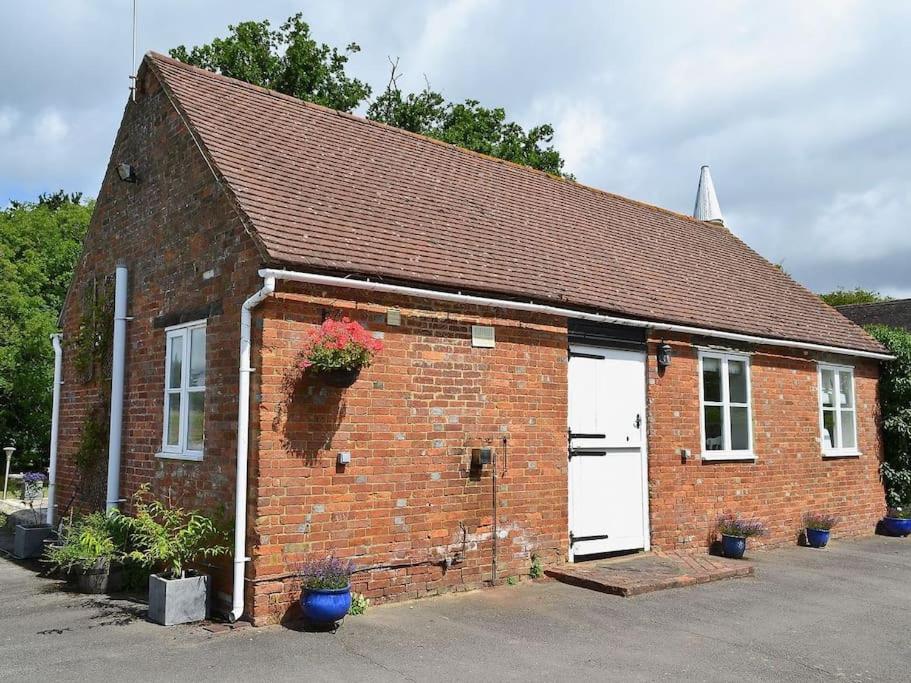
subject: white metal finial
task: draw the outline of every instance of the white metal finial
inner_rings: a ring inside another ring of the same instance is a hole
[[[693,216],[698,220],[716,223],[723,226],[724,220],[716,194],[708,164],[701,167]]]

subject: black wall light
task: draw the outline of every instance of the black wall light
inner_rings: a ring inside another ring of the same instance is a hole
[[[660,369],[664,369],[671,364],[672,356],[672,346],[663,341],[657,346],[657,364]]]
[[[124,163],[117,164],[117,171],[121,180],[125,182],[136,183],[137,178],[134,167],[130,164]]]

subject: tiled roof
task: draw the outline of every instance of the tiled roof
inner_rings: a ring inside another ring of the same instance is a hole
[[[902,328],[911,332],[911,299],[896,300],[863,304],[855,304],[838,306],[837,310],[849,319],[860,325],[879,324]]]
[[[191,126],[258,236],[271,264],[302,270],[381,277],[386,280],[556,304],[636,318],[879,352],[878,343],[760,256],[724,228],[334,110],[327,109],[150,53],[145,58]]]

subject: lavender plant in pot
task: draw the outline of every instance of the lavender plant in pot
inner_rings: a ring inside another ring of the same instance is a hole
[[[28,514],[16,523],[14,535],[14,544],[13,555],[19,559],[28,559],[40,557],[44,550],[45,541],[52,536],[53,529],[43,522],[40,510],[35,510],[35,502],[41,498],[43,486],[47,476],[39,472],[25,472],[22,477],[22,498],[29,508]]]
[[[724,556],[733,559],[741,559],[745,551],[748,538],[761,536],[766,533],[766,528],[762,521],[755,519],[743,519],[736,515],[725,515],[718,519],[717,529],[721,537],[721,549]]]
[[[351,607],[351,593],[350,578],[355,569],[354,563],[331,556],[321,560],[306,562],[301,565],[299,572],[302,590],[300,600],[303,615],[306,620],[317,625],[330,626],[343,619]]]
[[[837,525],[838,521],[837,517],[827,514],[809,512],[804,515],[805,538],[808,546],[816,548],[822,548],[826,546],[829,540],[831,529]]]

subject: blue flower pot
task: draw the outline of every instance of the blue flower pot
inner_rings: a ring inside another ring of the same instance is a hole
[[[812,547],[817,548],[822,548],[826,546],[830,537],[830,530],[815,529],[807,528],[805,531],[807,544]]]
[[[339,589],[305,589],[302,594],[300,600],[303,616],[310,622],[316,624],[332,624],[344,618],[351,605],[351,591],[350,586]]]
[[[892,536],[908,536],[911,532],[911,519],[907,519],[890,517],[885,517],[882,521],[883,530],[888,534]]]
[[[728,558],[735,559],[741,559],[745,553],[746,545],[746,538],[742,537],[730,536],[722,534],[721,546],[723,555]]]

